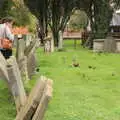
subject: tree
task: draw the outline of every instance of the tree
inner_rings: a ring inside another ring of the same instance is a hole
[[[33,27],[36,26],[32,23],[35,22],[35,19],[29,11],[28,9],[24,4],[23,0],[0,0],[0,17],[2,18],[7,16],[11,16],[13,17],[15,21],[15,25],[18,26],[29,26],[27,25],[31,26],[29,27],[31,31],[34,31],[35,28]]]
[[[45,35],[46,37],[47,35],[47,29],[48,25],[50,26],[53,36],[55,42],[55,46],[56,44],[58,47],[59,36],[59,31],[62,31],[63,32],[72,12],[72,10],[73,10],[75,6],[75,1],[77,0],[43,0],[45,1],[39,0],[24,0],[26,4],[29,8],[32,13],[38,18],[40,29],[40,33],[42,37],[40,38],[43,39]]]
[[[2,18],[9,15],[11,10],[11,8],[13,5],[13,1],[11,0],[0,0],[0,17]]]
[[[32,14],[34,14],[38,20],[38,28],[37,26],[38,30],[38,33],[42,43],[43,43],[44,37],[47,36],[48,19],[49,17],[48,14],[48,9],[50,0],[24,0],[25,3],[27,7],[28,7]]]
[[[91,27],[92,31],[91,31],[89,39],[86,41],[85,45],[89,47],[90,48],[94,47],[93,46],[93,39],[98,38],[105,38],[107,34],[109,29],[109,25],[112,18],[112,10],[110,6],[110,0],[98,0],[100,1],[96,0],[83,0],[82,4],[80,1],[78,4],[77,4],[79,8],[84,10],[87,14],[89,18],[91,25]],[[82,5],[83,4],[85,5]]]
[[[83,28],[86,28],[88,24],[88,18],[85,12],[80,10],[74,10],[76,11],[72,14],[74,15],[71,15],[69,23],[69,27],[72,31],[72,29],[75,30],[79,31]]]
[[[86,42],[86,46],[87,46],[90,48],[92,48],[94,38],[102,38],[106,36],[108,31],[109,24],[112,17],[112,11],[110,7],[110,0],[71,0],[43,0],[45,1],[39,0],[24,0],[26,4],[29,8],[32,13],[38,18],[40,27],[41,38],[43,39],[45,35],[46,37],[47,35],[47,31],[48,23],[50,27],[52,32],[55,43],[58,47],[59,35],[59,31],[64,31],[66,24],[70,18],[71,13],[72,13],[75,8],[79,8],[81,10],[85,11],[90,21],[92,31],[90,35],[90,39]]]
[[[110,2],[112,5],[112,7],[116,8],[114,9],[119,9],[120,7],[120,0],[110,0]]]
[[[75,4],[76,0],[53,0],[51,3],[50,9],[51,11],[51,15],[52,15],[50,24],[49,24],[51,28],[53,35],[55,43],[55,45],[58,45],[59,40],[60,36],[59,35],[59,31],[61,31],[63,33],[67,23],[70,18],[71,15],[75,7]]]
[[[13,0],[14,4],[12,5],[11,10],[9,14],[10,15],[13,17],[14,17],[15,23],[17,26],[25,26],[30,24],[30,13],[28,9],[29,8],[26,8],[23,2],[18,0]]]

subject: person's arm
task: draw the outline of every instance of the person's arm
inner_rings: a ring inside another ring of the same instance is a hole
[[[6,32],[5,30],[6,34],[5,32],[7,38],[12,41],[14,40],[14,36],[11,31],[11,30],[7,25],[6,27]]]

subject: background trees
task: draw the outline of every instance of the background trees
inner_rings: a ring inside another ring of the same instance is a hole
[[[110,0],[98,0],[100,1],[92,0],[43,0],[45,1],[39,0],[24,0],[26,4],[29,8],[32,13],[38,18],[39,22],[40,34],[42,39],[45,37],[43,36],[47,36],[47,32],[48,26],[49,25],[51,29],[56,46],[57,44],[58,46],[59,36],[59,31],[64,31],[66,24],[70,18],[70,17],[72,13],[76,8],[86,12],[91,24],[92,33],[90,35],[90,39],[86,42],[86,46],[89,46],[91,49],[92,47],[94,37],[95,38],[102,38],[106,37],[108,30],[109,24],[112,17],[112,10],[110,7]]]
[[[51,29],[55,44],[56,45],[58,46],[59,36],[59,31],[63,32],[65,28],[67,23],[69,20],[71,15],[74,11],[75,9],[79,9],[85,12],[87,15],[90,21],[92,31],[89,38],[86,43],[86,46],[89,46],[91,49],[92,47],[94,37],[95,38],[102,38],[106,37],[107,33],[108,33],[109,25],[110,22],[112,17],[112,12],[113,12],[110,6],[111,2],[115,4],[114,7],[117,8],[120,6],[120,4],[119,0],[98,0],[100,1],[94,0],[43,0],[24,0],[18,1],[20,0],[1,0],[0,3],[1,3],[0,12],[0,16],[3,17],[9,14],[10,15],[12,15],[16,20],[16,24],[19,25],[32,25],[31,29],[33,28],[35,29],[36,20],[35,19],[31,14],[29,11],[29,10],[31,11],[33,15],[35,15],[38,20],[38,30],[39,36],[43,42],[44,37],[47,36],[48,30],[48,25],[50,29]],[[84,16],[84,14],[78,14],[79,18],[78,20],[76,16],[77,23],[81,19],[82,22],[82,20],[86,23],[81,23],[83,24],[87,24],[87,22],[83,20]],[[74,26],[80,27],[81,25],[79,24],[77,25]],[[30,9],[28,10],[26,7],[26,6]],[[24,1],[26,5],[27,6],[24,5]]]
[[[25,3],[27,7],[28,7],[32,14],[34,14],[38,20],[37,29],[38,27],[37,31],[38,29],[38,34],[41,39],[41,40],[43,44],[43,40],[45,36],[47,36],[48,21],[49,19],[48,9],[50,2],[50,0],[24,0]]]
[[[82,4],[81,1],[78,1],[77,7],[80,9],[83,9],[86,13],[87,14],[91,24],[91,31],[89,39],[86,41],[85,46],[89,46],[87,47],[92,48],[93,44],[93,39],[98,38],[105,38],[107,35],[109,29],[109,25],[112,18],[112,12],[113,12],[110,6],[110,0],[98,0],[100,1],[94,0],[83,0]]]
[[[13,5],[13,1],[11,0],[0,0],[0,16],[1,18],[10,14],[11,10],[11,8]]]
[[[15,25],[18,26],[28,26],[28,27],[30,31],[34,31],[35,29],[35,24],[36,20],[35,18],[24,4],[22,0],[21,1],[17,0],[0,0],[0,17],[2,18],[7,16],[11,16],[13,17],[15,21]]]
[[[75,12],[71,15],[69,23],[69,26],[70,30],[75,31],[79,31],[83,28],[86,28],[88,25],[88,21],[89,23],[87,14],[83,11],[79,10],[75,10]]]
[[[39,31],[41,39],[42,39],[46,36],[47,36],[48,25],[50,26],[53,36],[55,44],[56,45],[58,46],[59,36],[59,31],[62,31],[63,32],[72,12],[72,11],[75,7],[75,2],[78,0],[43,0],[45,1],[39,0],[24,0],[25,4],[29,7],[30,11],[38,18],[39,24],[39,29],[40,29]]]

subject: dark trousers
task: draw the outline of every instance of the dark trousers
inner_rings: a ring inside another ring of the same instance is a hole
[[[4,50],[0,50],[2,54],[5,58],[6,59],[10,58],[11,55],[12,57],[12,49],[2,49]]]

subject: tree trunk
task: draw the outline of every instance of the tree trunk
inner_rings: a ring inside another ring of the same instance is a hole
[[[91,4],[91,7],[87,13],[90,20],[91,25],[90,23],[91,28],[91,32],[89,32],[89,36],[84,46],[89,48],[92,49],[93,48],[93,44],[94,36],[96,30],[95,29],[95,24],[94,11],[94,6],[95,5]]]
[[[44,39],[45,35],[44,30],[44,23],[43,25],[42,20],[39,20],[38,31],[38,37],[40,38],[41,42],[41,44],[44,44]]]
[[[59,32],[57,31],[52,31],[54,41],[54,45],[57,47],[58,47],[59,37]]]

